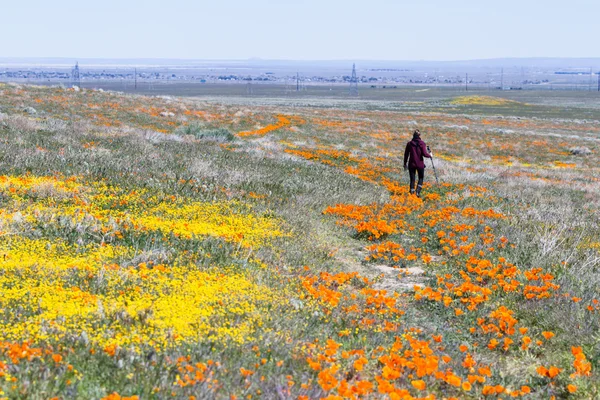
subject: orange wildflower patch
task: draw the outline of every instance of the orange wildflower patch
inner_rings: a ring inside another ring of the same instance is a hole
[[[583,376],[590,376],[592,367],[591,363],[587,359],[581,347],[572,347],[571,351],[575,359],[573,362],[573,366],[576,371],[570,377]]]
[[[297,123],[301,123],[303,119],[282,115],[276,115],[277,122],[256,130],[239,132],[238,136],[242,137],[257,136],[262,136],[279,129],[290,126],[293,121]]]

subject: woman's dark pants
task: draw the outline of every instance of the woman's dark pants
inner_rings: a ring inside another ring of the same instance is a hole
[[[424,178],[424,168],[417,168],[409,167],[410,183],[410,193],[413,194],[415,193],[415,176],[418,171],[418,182],[416,190],[416,195],[419,196],[421,192]]]

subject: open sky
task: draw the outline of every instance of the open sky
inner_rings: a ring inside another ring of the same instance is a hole
[[[244,59],[251,58],[303,60],[454,60],[511,57],[600,57],[598,18],[600,14],[600,0],[501,0],[410,0],[210,0],[107,0],[97,1],[77,0],[43,0],[7,1],[0,6],[0,57],[147,58],[224,59]]]

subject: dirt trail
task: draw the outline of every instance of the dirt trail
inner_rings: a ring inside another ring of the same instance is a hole
[[[395,291],[404,292],[412,290],[415,285],[424,285],[425,277],[425,270],[419,266],[415,266],[407,268],[394,268],[386,265],[376,264],[371,267],[376,271],[380,271],[383,279],[373,286],[378,289],[384,289],[390,291]]]
[[[394,268],[388,265],[382,264],[372,264],[362,261],[366,258],[366,253],[362,248],[356,249],[347,246],[338,249],[335,257],[337,261],[345,267],[348,271],[357,272],[372,279],[379,277],[378,281],[375,283],[374,288],[388,291],[407,292],[413,290],[415,285],[420,285],[424,286],[425,278],[425,265],[415,265],[408,268]]]

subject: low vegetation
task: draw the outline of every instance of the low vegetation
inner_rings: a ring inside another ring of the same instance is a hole
[[[358,399],[363,398],[563,398],[586,399],[599,397],[600,260],[599,187],[600,120],[468,115],[469,105],[497,108],[496,100],[447,99],[462,105],[464,114],[384,111],[367,103],[351,109],[325,104],[321,107],[289,107],[256,100],[203,101],[0,84],[0,398],[95,398],[99,399],[202,398]],[[435,184],[429,166],[423,199],[409,194],[401,166],[404,146],[416,126],[433,149],[440,184]]]

